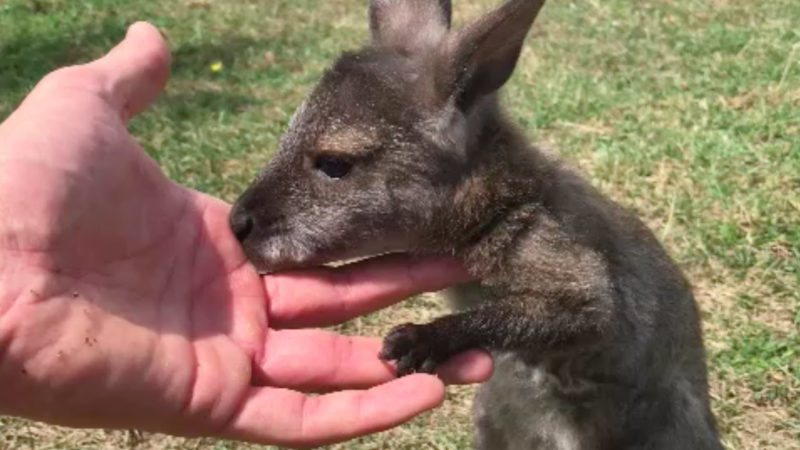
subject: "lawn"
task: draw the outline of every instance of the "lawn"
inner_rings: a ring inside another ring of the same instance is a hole
[[[692,279],[703,313],[712,382],[713,405],[727,449],[797,449],[800,445],[800,87],[800,3],[796,0],[751,1],[745,0],[553,0],[544,9],[523,52],[521,63],[505,95],[511,113],[534,140],[558,151],[612,198],[640,213]],[[0,0],[0,119],[6,116],[39,77],[56,67],[95,58],[123,35],[128,23],[146,18],[166,31],[174,53],[173,79],[155,106],[131,124],[134,133],[172,179],[232,201],[275,148],[277,137],[306,91],[340,50],[360,45],[366,40],[365,0],[137,0]],[[131,431],[89,431],[64,429],[0,417],[0,449],[32,448],[243,449],[251,446],[215,440],[186,440]],[[445,406],[398,429],[329,448],[342,449],[460,449],[469,446],[469,388],[452,389]],[[343,325],[344,331],[378,336],[394,323],[428,319],[446,311],[436,296],[420,296],[392,309]],[[498,0],[454,1],[458,23],[490,7]]]

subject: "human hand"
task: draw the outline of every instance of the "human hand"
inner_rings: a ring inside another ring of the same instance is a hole
[[[443,401],[444,387],[439,378],[421,374],[394,380],[393,369],[377,359],[381,340],[337,335],[327,331],[295,328],[333,324],[384,306],[416,292],[439,289],[464,278],[462,270],[451,262],[388,257],[337,269],[316,269],[261,277],[250,267],[227,225],[228,205],[170,182],[127,132],[126,121],[153,100],[168,78],[169,54],[156,29],[143,23],[132,26],[125,40],[105,57],[86,65],[63,69],[46,77],[0,128],[0,413],[80,427],[136,428],[182,435],[212,435],[277,444],[305,446],[335,441],[394,426]],[[456,358],[441,370],[441,378],[453,382],[475,382],[488,378],[492,363],[483,352],[472,352]],[[320,396],[304,392],[332,392]]]

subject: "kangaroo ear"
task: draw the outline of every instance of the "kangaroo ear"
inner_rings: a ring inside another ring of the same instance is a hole
[[[369,19],[373,45],[393,48],[410,53],[437,46],[443,39],[450,28],[452,9],[450,0],[370,0],[369,11]]]
[[[445,65],[439,74],[437,82],[437,90],[449,97],[456,93],[457,106],[463,110],[467,110],[481,97],[496,91],[506,83],[515,68],[525,38],[545,0],[507,0],[504,4],[492,12],[468,25],[462,30],[449,36],[444,49],[445,55],[443,59]]]

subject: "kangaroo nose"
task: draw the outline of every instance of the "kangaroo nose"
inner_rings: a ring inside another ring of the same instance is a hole
[[[230,226],[236,238],[241,242],[243,242],[253,229],[254,220],[250,214],[242,208],[237,207],[231,212],[230,219]]]

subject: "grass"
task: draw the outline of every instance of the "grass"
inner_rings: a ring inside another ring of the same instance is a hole
[[[535,139],[557,150],[613,198],[641,214],[692,279],[703,312],[715,410],[727,449],[792,449],[800,442],[800,109],[800,4],[795,0],[752,2],[744,0],[553,0],[543,11],[505,96],[511,112]],[[304,0],[238,1],[0,0],[0,118],[5,116],[39,77],[57,66],[92,59],[121,37],[128,22],[145,18],[166,30],[174,52],[173,78],[166,92],[151,110],[131,124],[134,132],[171,177],[187,185],[232,200],[270,154],[289,115],[324,68],[340,50],[357,46],[366,39],[365,0]],[[213,440],[186,440],[134,432],[69,430],[0,417],[0,448],[37,448],[238,449],[252,446]],[[465,449],[469,440],[469,388],[452,389],[444,407],[401,428],[330,448],[341,449]],[[409,320],[425,320],[445,311],[434,296],[422,296],[391,309],[344,325],[348,332],[379,335],[391,325]],[[455,1],[458,22],[490,7],[495,0]],[[210,70],[213,63],[222,63],[221,71]]]

